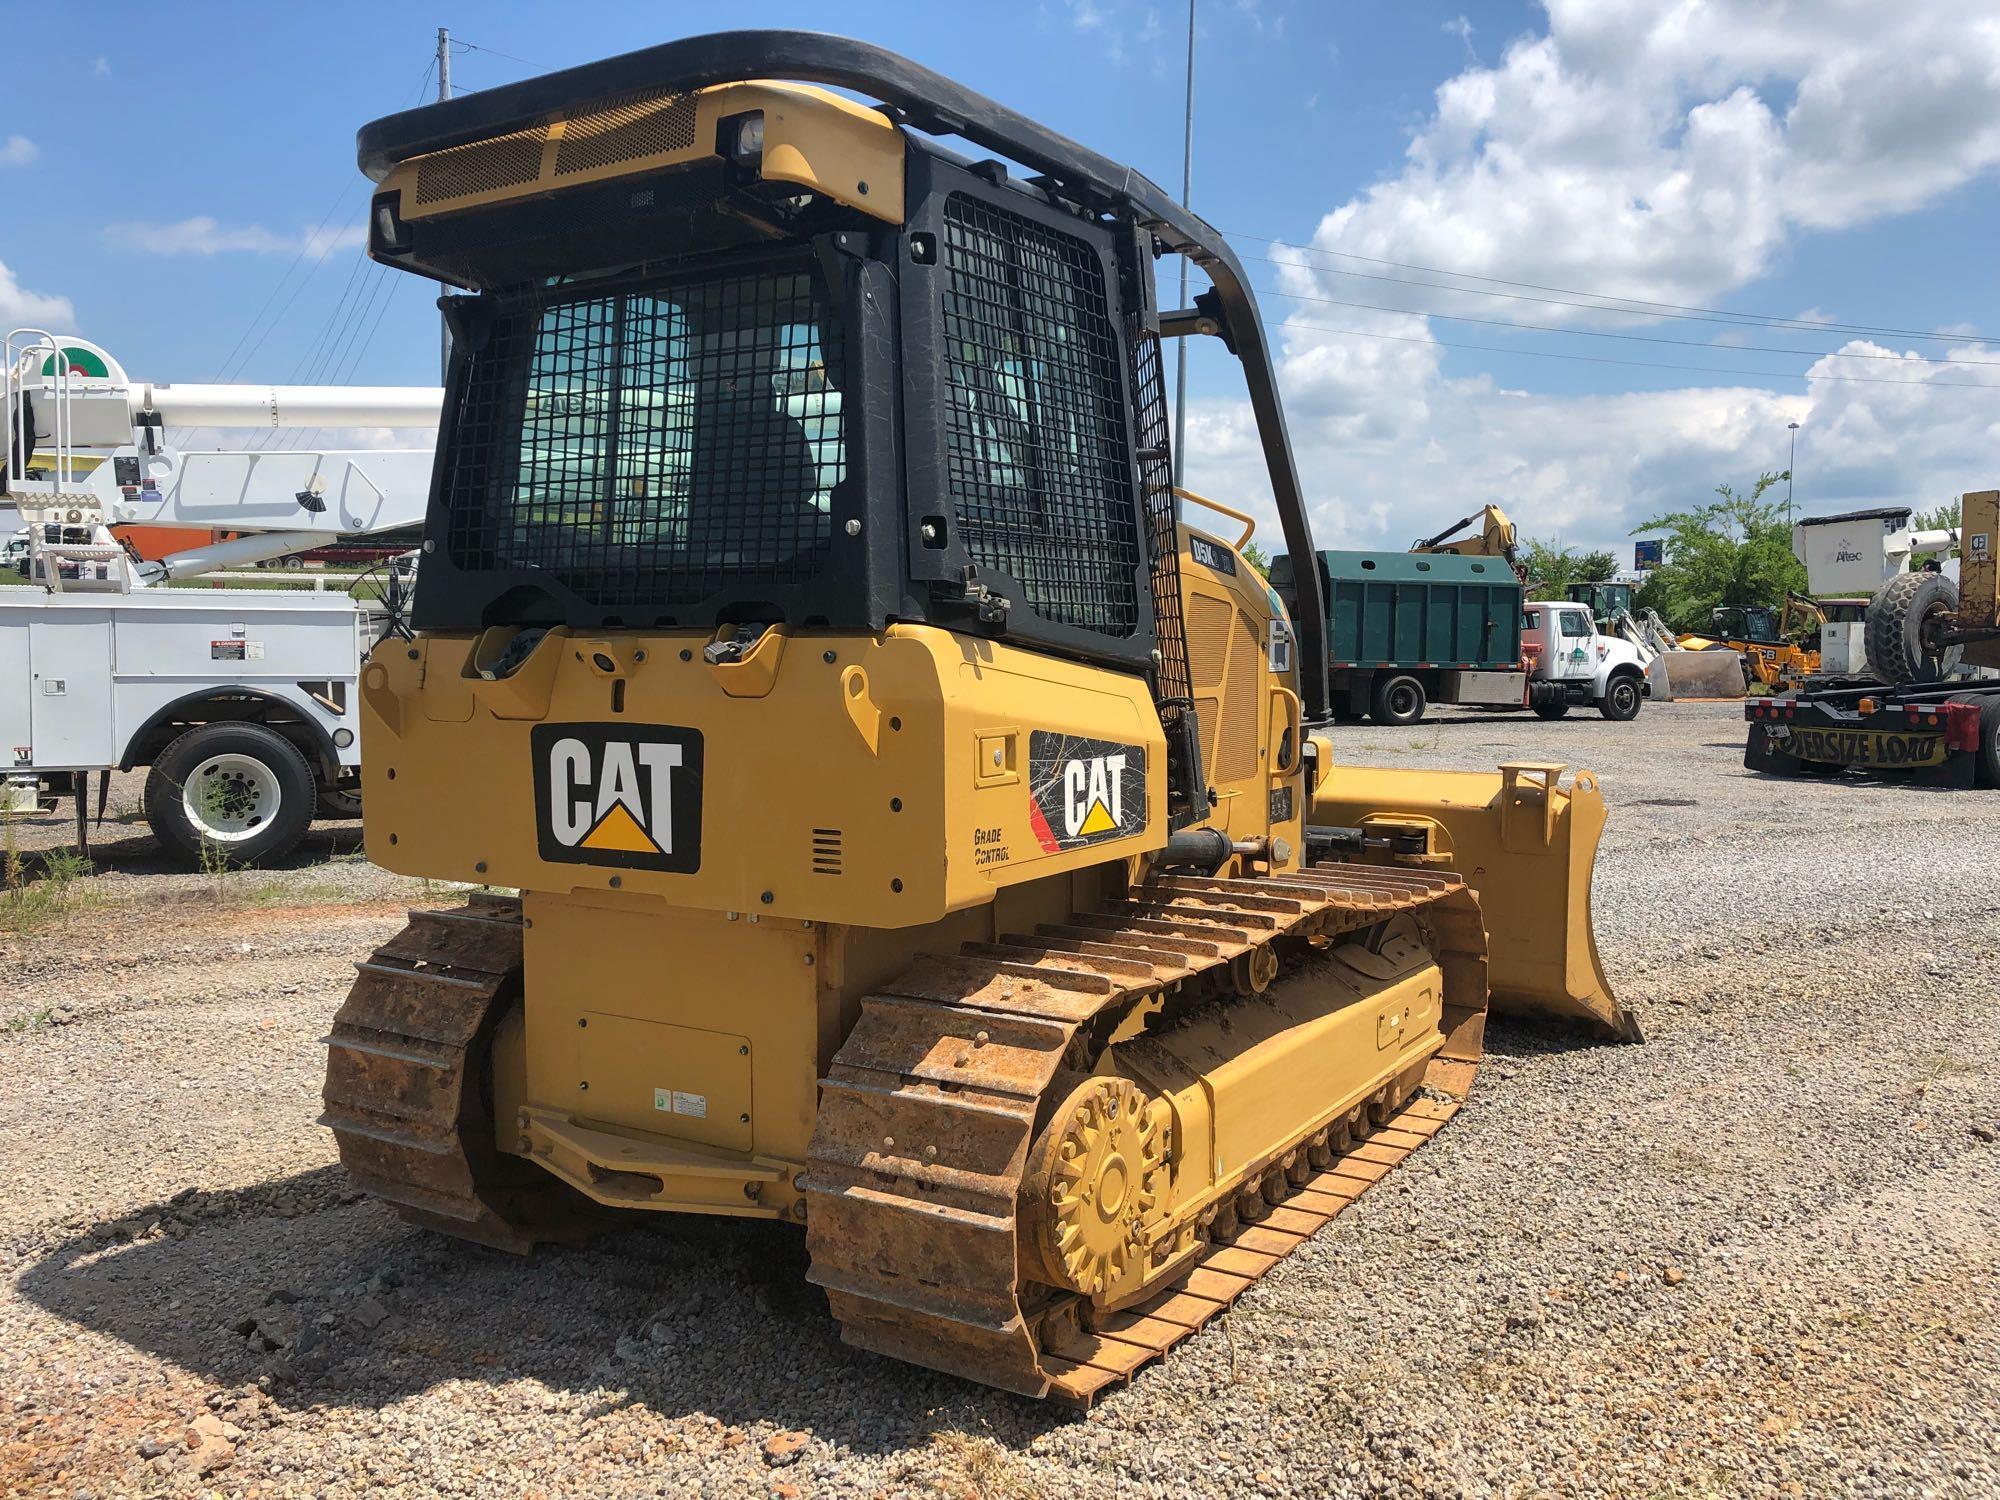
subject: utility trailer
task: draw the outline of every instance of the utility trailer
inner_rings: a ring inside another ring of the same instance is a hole
[[[2000,680],[1904,684],[1899,686],[1837,687],[1751,700],[1743,708],[1748,727],[1743,765],[1753,771],[1782,776],[1833,776],[1852,771],[1891,774],[1930,784],[1962,788],[2000,786]]]

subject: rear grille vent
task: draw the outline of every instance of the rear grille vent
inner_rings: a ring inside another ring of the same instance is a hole
[[[669,152],[684,151],[694,144],[696,121],[696,95],[653,90],[632,94],[567,122],[557,149],[554,174],[557,178]]]
[[[834,829],[814,829],[812,833],[811,865],[814,873],[839,876],[842,872],[842,831]]]
[[[547,125],[537,126],[469,145],[448,149],[420,158],[417,165],[416,207],[532,184],[539,177]]]

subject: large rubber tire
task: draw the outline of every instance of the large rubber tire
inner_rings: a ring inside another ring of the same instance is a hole
[[[316,815],[319,819],[333,821],[354,821],[364,816],[358,783],[347,786],[329,783],[322,778],[317,781]]]
[[[1635,674],[1625,672],[1614,675],[1607,683],[1604,696],[1599,705],[1599,711],[1604,719],[1619,722],[1630,721],[1638,716],[1644,697],[1641,679]]]
[[[171,742],[153,762],[145,788],[145,812],[156,838],[173,854],[190,865],[203,863],[204,853],[231,866],[248,866],[283,858],[296,847],[311,823],[316,799],[315,777],[303,755],[289,740],[262,724],[226,722],[193,727]]]
[[[1565,698],[1535,704],[1532,711],[1540,718],[1551,721],[1561,719],[1567,715],[1570,706],[1569,701]]]
[[[1955,614],[1959,605],[1957,585],[1941,573],[1913,572],[1893,577],[1871,601],[1866,612],[1865,648],[1870,670],[1887,684],[1940,681],[1957,665],[1963,650],[1959,645],[1941,649],[1925,641]]]
[[[1975,754],[1976,774],[1979,785],[2000,790],[2000,695],[1984,698],[1981,708],[1980,725],[1980,747]]]
[[[1378,724],[1396,726],[1414,725],[1423,718],[1428,700],[1421,682],[1413,676],[1405,674],[1391,674],[1379,678],[1373,688],[1370,716]]]

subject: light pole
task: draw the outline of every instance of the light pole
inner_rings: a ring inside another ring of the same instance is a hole
[[[1788,424],[1790,436],[1790,455],[1787,472],[1787,525],[1791,525],[1793,521],[1793,495],[1796,458],[1796,434],[1801,426],[1796,420]]]
[[[444,28],[437,28],[436,63],[438,78],[438,101],[448,101],[454,96],[450,68],[451,58],[449,32]],[[449,325],[441,309],[440,314],[440,382],[448,380],[451,343]]]
[[[1184,487],[1185,463],[1185,433],[1188,338],[1177,339],[1176,410],[1173,443],[1173,482],[1176,488]],[[1196,0],[1189,0],[1185,106],[1184,111],[1184,152],[1182,206],[1188,208],[1191,192],[1192,114]],[[1188,305],[1187,256],[1180,257],[1179,284],[1179,307],[1184,310]]]

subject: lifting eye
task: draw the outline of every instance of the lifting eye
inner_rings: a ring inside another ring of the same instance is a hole
[[[592,661],[597,670],[606,674],[614,674],[617,670],[617,664],[607,653],[598,652],[593,654]]]

